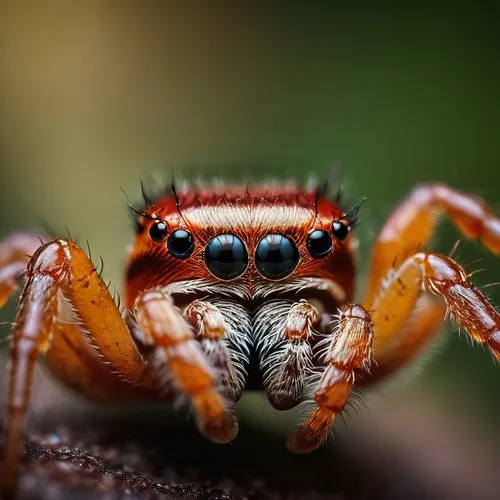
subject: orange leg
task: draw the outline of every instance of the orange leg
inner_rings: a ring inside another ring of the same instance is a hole
[[[137,299],[135,306],[137,311],[135,320],[138,328],[135,333],[140,336],[140,340],[143,344],[154,347],[151,359],[160,372],[166,368],[164,375],[166,380],[173,379],[181,393],[189,396],[197,415],[199,428],[205,436],[214,441],[224,443],[233,440],[238,430],[236,419],[228,409],[226,403],[216,388],[217,381],[215,373],[194,336],[191,327],[178,308],[174,305],[170,295],[161,290],[153,290],[145,293]]]
[[[440,214],[445,213],[466,237],[480,239],[486,247],[494,253],[500,253],[500,220],[482,200],[467,194],[461,193],[441,184],[419,186],[396,208],[389,218],[377,238],[372,258],[372,262],[366,297],[364,303],[370,309],[373,302],[376,298],[382,280],[392,267],[397,267],[408,257],[412,255],[428,242],[434,231]]]
[[[59,239],[39,247],[30,260],[26,270],[26,283],[20,300],[13,330],[7,388],[7,405],[5,413],[4,464],[3,473],[3,493],[8,497],[14,489],[22,432],[29,402],[34,368],[38,354],[48,351],[57,332],[55,327],[62,295],[74,312],[84,336],[104,364],[119,377],[133,384],[145,383],[145,365],[114,302],[91,262],[80,248],[72,242]],[[11,265],[7,259],[3,259],[3,267]]]
[[[0,243],[0,308],[2,307],[16,288],[17,281],[23,276],[30,257],[42,243],[41,237],[34,233],[13,233]]]
[[[446,304],[436,297],[424,294],[418,301],[414,310],[404,327],[392,337],[386,338],[386,342],[379,342],[376,335],[375,342],[376,347],[374,354],[375,362],[372,366],[369,373],[361,379],[361,385],[370,384],[381,379],[417,359],[425,348],[437,334],[443,322],[446,312]],[[385,338],[382,332],[381,338]]]
[[[452,258],[430,252],[419,252],[409,257],[396,269],[390,272],[384,283],[384,288],[372,305],[375,337],[375,360],[381,360],[387,372],[391,365],[394,368],[408,360],[429,338],[432,333],[436,331],[443,314],[435,305],[427,305],[425,311],[415,324],[408,323],[409,318],[413,315],[417,302],[424,291],[443,297],[448,312],[460,327],[464,328],[476,342],[487,345],[496,359],[500,359],[500,315],[481,293],[473,286],[464,270]],[[405,335],[417,334],[417,339],[404,339]]]
[[[67,386],[91,399],[107,404],[116,404],[141,401],[162,400],[175,397],[174,390],[163,385],[161,395],[155,388],[160,386],[159,380],[155,383],[154,373],[142,384],[132,384],[125,382],[120,378],[97,356],[93,347],[89,345],[78,325],[64,322],[58,318],[54,325],[50,344],[45,355],[45,362],[50,371]]]
[[[307,453],[321,446],[325,441],[337,414],[344,408],[355,381],[355,373],[360,370],[367,370],[371,365],[373,336],[372,323],[369,315],[361,305],[350,305],[340,315],[338,325],[328,342],[324,356],[326,367],[323,372],[314,393],[315,409],[307,421],[301,425],[289,438],[288,445],[291,450],[297,453]]]

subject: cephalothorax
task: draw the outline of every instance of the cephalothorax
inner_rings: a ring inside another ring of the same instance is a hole
[[[480,239],[493,253],[500,253],[500,221],[481,200],[442,185],[418,186],[391,215],[376,239],[366,291],[360,302],[355,302],[355,240],[352,231],[357,222],[358,208],[343,210],[337,200],[329,199],[321,189],[302,187],[295,183],[224,186],[215,183],[204,187],[178,188],[151,201],[146,198],[147,208],[136,212],[137,236],[129,251],[125,287],[125,308],[120,311],[88,256],[70,239],[57,239],[42,243],[31,233],[12,234],[0,244],[0,306],[8,299],[20,277],[26,278],[12,335],[5,416],[4,492],[12,491],[37,353],[44,353],[49,368],[61,379],[88,396],[105,402],[168,401],[184,395],[191,403],[201,432],[212,441],[225,443],[235,439],[238,428],[233,406],[246,388],[263,388],[275,409],[286,410],[309,398],[314,404],[310,415],[288,439],[290,450],[307,453],[323,444],[337,414],[345,407],[353,387],[374,382],[412,361],[434,336],[448,311],[475,341],[488,346],[496,358],[500,358],[500,314],[471,283],[467,274],[451,257],[423,250],[435,227],[439,214],[446,213],[465,236]]]

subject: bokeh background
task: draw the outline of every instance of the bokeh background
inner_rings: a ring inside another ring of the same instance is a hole
[[[403,2],[334,2],[326,3],[244,2],[20,1],[1,0],[0,13],[0,233],[48,224],[64,235],[66,226],[81,242],[89,241],[94,255],[101,255],[105,262],[104,276],[120,286],[126,246],[132,237],[121,187],[132,199],[138,199],[140,178],[148,181],[153,173],[182,176],[183,171],[254,178],[265,174],[324,175],[333,164],[340,165],[347,194],[354,201],[366,195],[361,228],[361,268],[366,268],[372,239],[394,204],[418,182],[440,181],[484,197],[499,212],[500,134],[499,6],[497,2]],[[500,416],[500,374],[487,352],[472,348],[446,326],[448,340],[439,356],[434,356],[421,376],[397,389],[392,397],[405,401],[389,411],[379,402],[374,418],[403,430],[413,428],[414,409],[430,408],[429,428],[438,420],[443,429],[460,422],[457,433],[494,451],[500,443],[497,423]],[[463,242],[458,253],[459,262],[487,270],[473,277],[479,286],[500,280],[500,262],[475,242]],[[449,223],[443,222],[433,247],[448,253],[459,235]],[[500,286],[487,291],[495,304],[500,304]],[[2,312],[1,320],[12,320],[12,305]]]

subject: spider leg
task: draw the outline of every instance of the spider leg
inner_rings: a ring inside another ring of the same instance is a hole
[[[238,430],[237,421],[228,408],[226,402],[217,389],[217,379],[215,371],[210,365],[199,343],[195,338],[191,326],[181,312],[175,305],[170,294],[161,289],[144,292],[135,302],[135,319],[137,326],[135,334],[139,335],[142,343],[153,348],[151,358],[158,371],[165,370],[165,379],[169,384],[172,379],[180,393],[189,396],[197,416],[197,422],[201,432],[212,441],[223,443],[233,440]]]
[[[26,282],[20,299],[12,335],[8,375],[5,420],[3,491],[5,496],[11,495],[14,488],[20,449],[21,437],[30,397],[34,368],[38,354],[47,352],[57,331],[55,327],[60,297],[64,297],[78,319],[81,331],[108,369],[133,384],[140,384],[145,382],[145,364],[107,288],[98,275],[92,263],[81,249],[70,241],[58,239],[39,247],[30,260],[26,269]]]
[[[223,299],[211,299],[209,300],[195,300],[186,307],[184,315],[192,326],[198,341],[210,364],[217,371],[217,378],[225,393],[231,401],[236,401],[240,398],[245,386],[250,361],[251,337],[252,326],[250,314],[246,308],[234,301]]]
[[[394,372],[415,360],[438,333],[445,317],[447,308],[445,302],[439,298],[425,293],[418,300],[413,312],[404,326],[397,334],[390,338],[386,338],[386,342],[379,342],[375,334],[375,357],[376,361],[367,375],[360,381],[360,385],[371,384]]]
[[[24,275],[29,258],[42,243],[41,237],[35,233],[24,232],[12,233],[0,243],[0,308],[2,307],[16,288],[17,281]]]
[[[274,407],[281,410],[285,410],[294,407],[300,400],[303,394],[307,376],[313,372],[313,355],[310,340],[314,332],[314,325],[319,321],[319,316],[315,308],[306,301],[295,302],[288,300],[273,300],[266,303],[257,310],[254,319],[255,345],[264,387],[269,400]]]
[[[96,354],[95,350],[88,342],[78,324],[66,322],[58,317],[55,322],[52,330],[50,344],[45,355],[45,363],[51,372],[66,385],[89,398],[105,404],[118,404],[141,401],[153,401],[164,400],[175,397],[173,387],[165,387],[163,381],[158,380],[154,373],[150,373],[150,366],[146,367],[148,375],[142,384],[131,384],[121,378],[119,374],[111,371],[106,363]]]
[[[365,303],[371,303],[376,297],[382,279],[392,267],[397,267],[408,257],[420,250],[430,239],[434,231],[439,218],[442,213],[446,214],[457,227],[466,237],[479,239],[491,251],[496,254],[500,253],[500,220],[484,202],[479,198],[456,191],[447,186],[439,184],[418,186],[406,197],[389,217],[377,238],[372,257],[372,261]]]
[[[356,304],[348,306],[341,312],[337,326],[329,338],[324,356],[325,368],[314,391],[314,398],[315,408],[307,421],[300,425],[288,440],[288,448],[297,453],[307,453],[321,446],[327,437],[336,415],[344,408],[355,381],[356,372],[360,370],[366,370],[370,367],[372,356],[373,333],[370,315],[362,306]]]
[[[428,306],[420,320],[421,331],[418,330],[419,324],[407,323],[414,311],[418,300],[423,292],[428,292],[443,298],[448,312],[457,322],[476,342],[487,345],[496,359],[500,359],[500,315],[479,290],[474,287],[464,269],[450,257],[430,252],[419,252],[407,258],[398,268],[390,272],[384,283],[383,289],[369,307],[373,310],[372,314],[375,336],[375,359],[382,360],[383,366],[389,363],[394,366],[405,362],[437,329],[444,310],[438,310],[436,306]],[[409,350],[396,351],[398,344],[412,346]],[[416,334],[418,338],[405,340],[402,335]]]

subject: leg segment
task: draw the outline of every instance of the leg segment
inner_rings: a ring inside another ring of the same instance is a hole
[[[387,339],[385,343],[379,342],[375,339],[376,348],[375,353],[376,363],[374,363],[369,373],[361,381],[361,385],[375,382],[396,371],[416,359],[430,342],[437,334],[443,322],[446,312],[446,304],[438,298],[430,295],[423,295],[418,301],[412,314],[404,326],[394,337]]]
[[[38,354],[49,349],[54,332],[54,326],[58,312],[59,298],[63,297],[73,309],[84,335],[100,357],[102,362],[124,379],[136,384],[143,382],[144,374],[144,363],[126,327],[114,302],[91,262],[80,248],[72,242],[64,240],[56,240],[39,247],[29,262],[26,271],[26,283],[21,297],[13,330],[7,388],[7,405],[5,415],[4,461],[3,482],[4,494],[8,495],[13,490],[19,456],[21,436],[29,400],[35,363]]]
[[[154,374],[143,384],[132,384],[126,383],[110,369],[95,353],[94,349],[89,345],[78,324],[65,322],[58,317],[53,327],[50,344],[45,355],[45,363],[51,372],[66,385],[83,395],[93,400],[108,404],[120,404],[141,401],[163,400],[174,396],[173,388],[162,387],[161,393],[155,389],[160,383],[154,384],[155,379]]]
[[[259,367],[262,374],[264,387],[269,400],[274,407],[281,410],[285,410],[295,406],[303,395],[306,378],[313,373],[313,354],[310,341],[314,333],[314,327],[318,322],[319,316],[314,307],[306,301],[296,302],[288,300],[273,300],[264,304],[256,313],[254,319],[255,344],[259,362]]]
[[[471,283],[466,273],[453,259],[439,254],[427,252],[419,252],[405,260],[398,269],[391,271],[384,283],[384,288],[373,305],[374,312],[372,313],[375,335],[375,359],[390,360],[393,364],[398,361],[392,349],[400,343],[403,334],[411,334],[417,331],[408,321],[414,310],[418,299],[424,291],[443,297],[449,314],[455,319],[460,327],[464,328],[476,342],[487,345],[496,359],[500,359],[500,315],[481,293]],[[425,314],[420,319],[423,330],[420,334],[422,343],[428,339],[430,333],[436,330],[442,314],[434,305],[431,310],[428,306]],[[411,339],[398,345],[411,344]],[[418,342],[411,350],[415,351],[419,347]]]
[[[210,301],[195,300],[185,309],[184,314],[193,328],[196,337],[211,366],[217,371],[217,378],[225,393],[231,401],[236,401],[241,397],[246,381],[250,360],[251,338],[252,327],[250,314],[243,306],[231,300],[211,299]]]
[[[392,267],[398,267],[408,257],[416,252],[429,241],[433,233],[440,214],[445,213],[466,237],[480,239],[486,247],[496,254],[500,252],[500,220],[482,200],[467,194],[461,193],[441,184],[418,186],[396,209],[389,218],[382,229],[377,239],[372,259],[372,263],[365,304],[371,309],[370,304],[374,301],[379,290],[381,280]]]
[[[289,438],[288,447],[296,453],[304,453],[309,452],[321,446],[326,439],[336,416],[344,407],[355,381],[355,373],[360,370],[367,370],[371,365],[373,336],[372,323],[369,314],[359,305],[349,305],[340,315],[337,327],[328,342],[324,355],[325,368],[314,392],[315,409],[307,421],[301,425]]]
[[[4,305],[16,287],[17,280],[23,276],[30,257],[42,243],[41,237],[34,233],[14,233],[9,236],[0,243],[0,308]]]
[[[168,384],[173,382],[181,394],[188,395],[194,407],[201,432],[212,441],[224,443],[233,440],[238,430],[237,422],[227,407],[226,402],[216,389],[217,381],[216,376],[193,333],[191,327],[181,312],[174,304],[170,295],[161,290],[155,290],[144,293],[135,302],[137,332],[143,344],[152,347],[151,359],[158,371],[163,373]],[[216,318],[210,326],[213,336],[221,327],[220,318]]]

